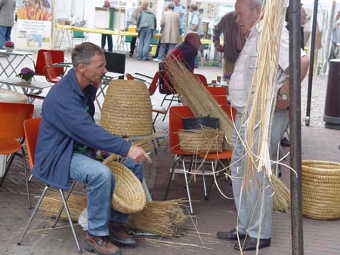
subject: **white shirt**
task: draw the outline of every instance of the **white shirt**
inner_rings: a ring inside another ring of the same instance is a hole
[[[252,82],[252,78],[254,73],[256,69],[256,62],[258,53],[257,48],[257,41],[259,37],[260,33],[259,24],[255,24],[251,30],[244,46],[241,52],[239,57],[236,62],[233,73],[230,80],[229,89],[229,98],[233,107],[235,107],[238,112],[243,112],[248,102],[248,99]],[[283,24],[280,43],[279,58],[278,62],[279,68],[275,81],[278,90],[282,86],[283,82],[287,79],[288,75],[286,71],[287,71],[289,64],[289,35],[287,30]]]

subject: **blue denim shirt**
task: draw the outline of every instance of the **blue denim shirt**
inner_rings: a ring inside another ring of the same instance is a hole
[[[43,103],[42,112],[42,121],[40,127],[35,155],[35,164],[33,170],[33,175],[49,185],[59,188],[66,189],[70,187],[69,179],[70,164],[73,152],[73,147],[75,142],[92,148],[115,153],[126,157],[131,145],[120,136],[115,136],[105,130],[94,122],[93,116],[95,111],[94,102],[97,89],[91,85],[82,91],[76,77],[74,69],[71,69],[63,79],[52,87]],[[86,112],[86,106],[90,108]]]

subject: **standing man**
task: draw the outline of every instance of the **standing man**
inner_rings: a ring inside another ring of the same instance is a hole
[[[199,13],[198,8],[196,4],[193,4],[190,6],[191,16],[189,24],[189,30],[192,32],[198,32],[201,24],[201,17]]]
[[[180,35],[183,35],[185,31],[186,23],[186,9],[180,2],[180,0],[174,0],[174,11],[179,14],[179,24]]]
[[[244,169],[246,165],[243,159],[245,153],[242,140],[244,140],[245,135],[246,123],[242,123],[242,115],[248,102],[249,90],[251,89],[252,77],[255,71],[256,60],[258,55],[257,43],[260,33],[259,29],[260,25],[256,23],[260,16],[262,7],[261,0],[237,0],[235,6],[237,21],[243,34],[247,36],[247,40],[237,61],[230,81],[229,92],[231,104],[237,111],[235,118],[236,131],[233,136],[233,153],[231,163],[231,169],[233,193],[236,208],[238,215],[236,228],[228,232],[217,232],[217,238],[227,240],[236,240],[241,239],[240,243],[243,250],[255,250],[259,241],[258,245],[259,249],[270,246],[272,234],[272,192],[268,178],[263,171],[259,173],[247,182],[248,186],[243,188]],[[281,34],[280,47],[278,65],[278,72],[274,81],[277,89],[277,100],[276,107],[271,125],[271,131],[270,148],[271,158],[275,158],[275,150],[289,122],[288,116],[289,96],[288,70],[289,66],[289,38],[287,29],[283,26]],[[307,74],[309,60],[307,56],[301,56],[301,79]],[[240,250],[241,248],[238,241],[234,245],[235,249]],[[260,187],[266,187],[263,191]],[[256,129],[254,135],[256,138]]]
[[[174,12],[174,5],[173,3],[169,3],[168,7],[167,5],[167,10],[162,17],[161,22],[161,30],[160,47],[158,55],[158,58],[162,61],[166,56],[168,52],[172,50],[181,39],[180,34],[179,25],[180,27],[179,21],[180,21],[178,13]]]
[[[74,67],[49,92],[43,103],[42,112],[42,118],[35,155],[35,165],[33,169],[33,175],[47,184],[57,188],[66,189],[70,188],[70,182],[74,180],[86,184],[87,191],[88,231],[85,237],[86,250],[94,251],[98,254],[113,255],[120,255],[120,250],[112,242],[133,246],[137,243],[126,232],[123,225],[127,223],[128,215],[112,210],[112,196],[115,186],[115,179],[110,169],[94,158],[97,149],[114,153],[126,157],[124,164],[141,180],[143,176],[143,166],[140,162],[148,158],[143,149],[137,146],[132,145],[121,137],[113,135],[96,124],[93,117],[95,111],[94,102],[97,90],[104,75],[107,71],[104,53],[101,48],[89,42],[85,42],[75,47],[72,52],[72,63]]]
[[[108,46],[108,51],[111,52],[112,52],[113,48],[112,35],[110,34],[102,34],[101,41],[101,48],[104,49],[105,49],[106,41],[107,38]],[[107,0],[105,0],[103,8],[104,7],[109,9],[111,6],[110,7],[110,2]]]
[[[156,17],[152,11],[149,7],[149,1],[144,1],[141,6],[142,8],[139,18],[137,22],[137,30],[139,34],[138,56],[139,61],[140,60],[149,60],[149,52],[150,42],[153,35],[153,33],[156,29],[157,25]]]
[[[213,33],[213,40],[216,50],[224,53],[224,61],[223,74],[224,80],[229,80],[234,69],[234,65],[244,45],[245,41],[245,35],[241,33],[239,25],[236,22],[236,12],[232,11],[234,12],[227,13],[214,28]],[[223,34],[224,42],[223,46],[221,46],[220,41],[220,35]]]
[[[5,42],[11,40],[11,33],[12,27],[14,24],[14,14],[16,6],[16,0],[0,0],[0,48],[3,48]]]
[[[130,25],[133,25],[137,27],[137,23],[139,19],[139,17],[142,11],[142,7],[140,5],[133,10],[130,21]],[[133,36],[130,43],[130,51],[129,56],[131,57],[133,56],[136,44],[137,37]]]

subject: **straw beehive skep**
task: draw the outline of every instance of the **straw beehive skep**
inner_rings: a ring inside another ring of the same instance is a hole
[[[208,116],[218,118],[219,120],[220,128],[223,132],[226,138],[225,149],[232,149],[231,141],[233,126],[232,122],[225,113],[211,94],[207,90],[203,84],[188,70],[182,62],[175,58],[169,58],[166,60],[166,64],[169,75],[170,80],[179,95],[183,97],[195,116],[198,117]]]

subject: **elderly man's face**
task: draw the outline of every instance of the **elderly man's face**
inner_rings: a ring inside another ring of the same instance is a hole
[[[96,54],[90,59],[90,63],[85,65],[84,64],[84,69],[82,71],[83,77],[87,80],[89,84],[92,84],[98,88],[100,86],[102,79],[107,71],[106,66],[106,60],[104,54]]]
[[[237,0],[235,4],[236,18],[236,23],[240,25],[241,33],[245,34],[249,32],[253,25],[255,24],[258,19],[260,15],[261,10],[260,7],[252,8],[250,1],[251,0]]]

